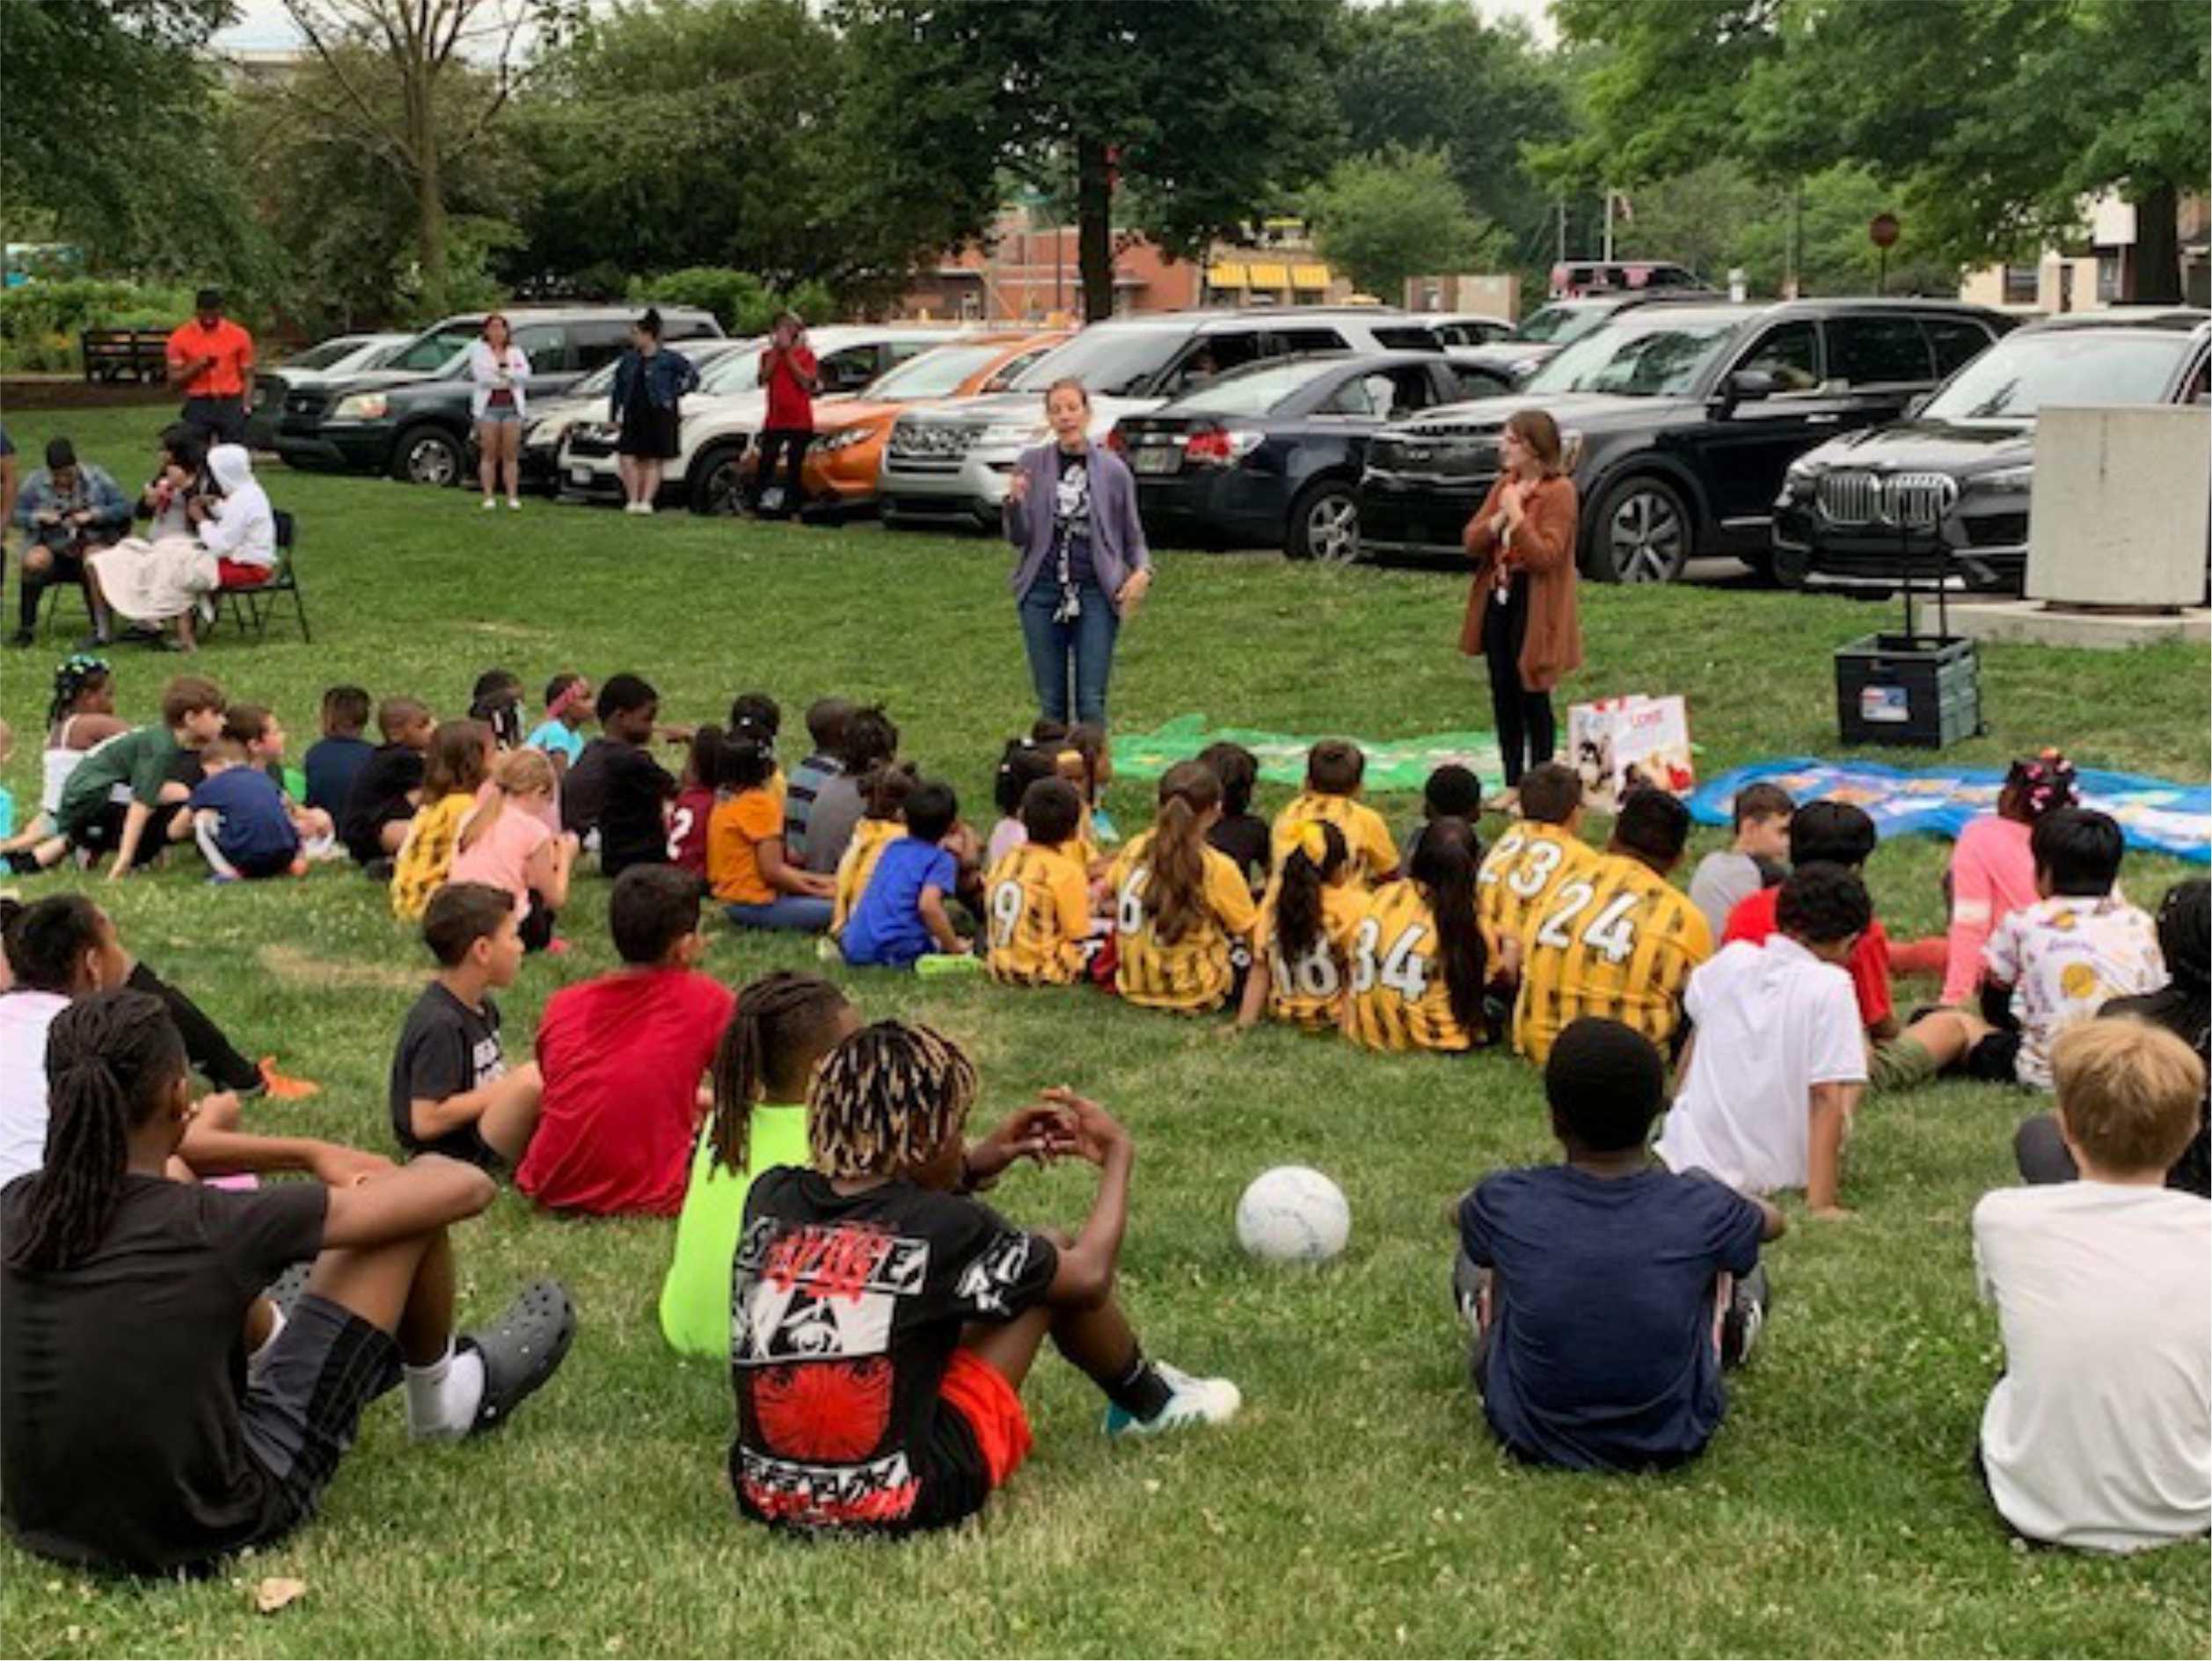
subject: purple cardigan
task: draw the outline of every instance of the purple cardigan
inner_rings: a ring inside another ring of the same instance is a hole
[[[1100,586],[1109,596],[1116,596],[1132,572],[1150,567],[1150,554],[1138,512],[1132,474],[1120,457],[1086,441],[1091,481],[1091,537],[1092,558]],[[1019,556],[1009,585],[1017,597],[1026,595],[1041,573],[1052,550],[1055,525],[1052,512],[1030,510],[1050,501],[1057,484],[1056,442],[1050,441],[1023,453],[1017,463],[1017,472],[1028,479],[1028,502],[1017,504],[1010,492],[1001,510],[1004,534]]]

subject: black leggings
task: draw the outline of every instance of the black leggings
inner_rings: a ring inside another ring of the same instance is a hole
[[[222,1030],[185,994],[157,976],[142,961],[134,965],[126,984],[131,988],[160,998],[180,1032],[192,1066],[218,1089],[245,1093],[258,1092],[264,1085],[259,1068],[233,1047]]]
[[[83,557],[91,549],[81,541],[58,550],[52,550],[52,565],[43,572],[20,571],[20,590],[18,599],[18,628],[26,635],[36,629],[40,607],[47,587],[58,584],[84,587],[85,570]]]
[[[755,509],[760,511],[762,499],[771,485],[780,452],[787,465],[787,476],[779,512],[783,516],[797,515],[803,503],[801,471],[804,458],[814,435],[811,429],[772,428],[763,430],[757,440],[758,460],[755,480]]]
[[[1557,747],[1556,719],[1548,693],[1524,688],[1517,664],[1529,627],[1528,579],[1522,575],[1510,583],[1504,605],[1493,599],[1485,602],[1481,639],[1490,681],[1493,715],[1506,785],[1517,786],[1527,766],[1541,765],[1552,760]]]

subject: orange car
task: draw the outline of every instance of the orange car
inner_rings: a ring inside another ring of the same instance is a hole
[[[804,460],[801,480],[808,505],[847,513],[872,505],[883,448],[895,418],[913,403],[1000,391],[1039,358],[1069,338],[1070,331],[966,336],[919,354],[880,377],[868,390],[869,396],[817,405],[817,434]]]

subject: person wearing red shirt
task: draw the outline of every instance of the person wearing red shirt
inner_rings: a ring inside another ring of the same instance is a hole
[[[766,404],[755,477],[755,511],[766,516],[763,506],[780,455],[787,463],[787,477],[773,516],[788,518],[796,514],[802,502],[801,467],[814,431],[811,397],[819,390],[818,361],[807,344],[805,325],[795,313],[785,310],[775,321],[770,346],[762,354],[758,382],[766,390]]]
[[[208,287],[198,291],[194,318],[173,330],[165,344],[169,383],[186,394],[179,418],[184,424],[210,436],[209,442],[240,444],[245,441],[245,420],[253,391],[255,352],[252,338],[244,327],[225,318],[221,291]]]
[[[677,1215],[683,1206],[696,1131],[704,1111],[701,1085],[736,1002],[728,988],[693,967],[703,950],[700,881],[670,865],[634,865],[617,879],[609,905],[611,933],[624,969],[563,989],[549,1002],[537,1031],[536,1052],[544,1087],[539,1125],[516,1175],[517,1188],[547,1208],[594,1214]]]

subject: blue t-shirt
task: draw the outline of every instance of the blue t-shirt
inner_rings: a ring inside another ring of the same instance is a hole
[[[266,775],[252,767],[234,766],[203,779],[193,788],[188,805],[193,812],[211,808],[218,817],[214,840],[221,854],[245,877],[274,875],[288,867],[301,848],[298,834],[288,815],[281,790]]]
[[[905,968],[934,949],[934,942],[918,908],[923,888],[933,885],[949,895],[956,885],[958,867],[954,857],[941,846],[903,836],[884,846],[863,895],[847,922],[840,943],[848,964]]]
[[[1534,1461],[1579,1469],[1634,1468],[1675,1464],[1700,1452],[1719,1424],[1727,1405],[1712,1329],[1715,1279],[1721,1271],[1746,1275],[1756,1265],[1763,1214],[1751,1201],[1709,1177],[1674,1174],[1659,1166],[1613,1179],[1559,1164],[1500,1172],[1486,1179],[1461,1203],[1460,1239],[1469,1257],[1494,1272],[1484,1411],[1494,1432],[1512,1452]]]
[[[527,737],[526,746],[546,753],[563,754],[572,767],[580,758],[586,743],[580,731],[571,728],[558,719],[549,719],[540,723]]]
[[[328,736],[309,747],[301,765],[306,780],[305,802],[308,806],[326,811],[335,818],[342,813],[356,777],[376,747],[359,736]]]

